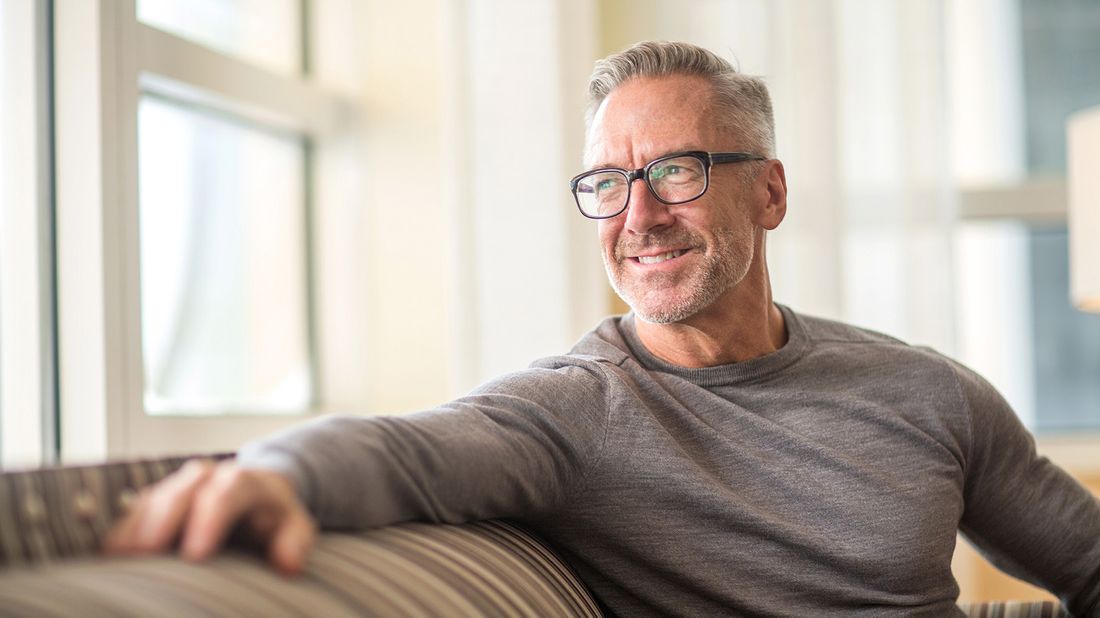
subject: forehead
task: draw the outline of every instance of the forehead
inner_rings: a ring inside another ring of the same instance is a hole
[[[719,130],[715,117],[712,88],[704,78],[696,76],[674,75],[651,78],[634,78],[619,86],[606,97],[597,110],[586,138],[585,163],[588,167],[608,165],[637,167],[654,158],[673,151],[690,149],[719,150],[726,132]]]

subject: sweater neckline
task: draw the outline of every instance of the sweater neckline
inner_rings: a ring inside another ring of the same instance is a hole
[[[784,346],[774,352],[746,361],[701,368],[690,368],[669,363],[653,355],[637,335],[635,323],[636,315],[631,311],[619,319],[618,328],[631,353],[645,369],[674,375],[703,386],[718,386],[759,380],[786,368],[801,358],[809,346],[809,338],[800,316],[784,305],[775,303],[783,315],[787,332],[787,341]]]

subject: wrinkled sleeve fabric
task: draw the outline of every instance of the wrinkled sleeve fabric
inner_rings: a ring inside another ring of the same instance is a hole
[[[607,430],[607,387],[598,363],[590,362],[555,368],[533,368],[494,379],[469,395],[432,410],[395,417],[330,416],[242,447],[237,458],[242,466],[278,470],[292,479],[302,499],[324,528],[359,529],[412,520],[452,523],[499,517],[523,518],[526,514],[552,511],[584,482],[585,474],[599,456]]]
[[[971,437],[965,464],[965,507],[960,529],[988,559],[1004,571],[1056,593],[1074,616],[1100,616],[1100,501],[1064,471],[1036,452],[1034,440],[1005,401],[992,386],[971,371],[957,366],[960,388],[970,414]]]

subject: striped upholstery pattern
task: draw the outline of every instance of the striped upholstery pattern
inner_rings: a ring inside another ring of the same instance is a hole
[[[0,565],[16,565],[46,561],[58,558],[85,555],[96,551],[110,525],[135,495],[137,490],[164,477],[182,465],[186,458],[179,457],[156,460],[44,469],[0,474]],[[228,455],[213,456],[220,459]]]
[[[113,559],[86,558],[36,567],[0,570],[0,616],[163,616],[186,615],[253,616],[600,616],[600,610],[575,575],[537,540],[508,522],[491,521],[458,526],[412,523],[355,534],[323,534],[303,575],[289,580],[277,574],[255,555],[231,551],[200,565],[166,556]]]
[[[1050,601],[1035,602],[1015,601],[986,603],[960,604],[960,607],[969,618],[1068,618],[1069,615],[1061,605]]]

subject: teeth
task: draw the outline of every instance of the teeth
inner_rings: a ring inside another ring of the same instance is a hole
[[[638,256],[639,262],[643,264],[650,264],[657,263],[678,257],[684,254],[686,250],[680,250],[676,251],[673,251],[658,255],[650,256]]]

